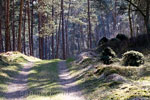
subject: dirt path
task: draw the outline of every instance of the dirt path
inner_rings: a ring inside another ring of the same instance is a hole
[[[28,93],[27,84],[27,80],[29,72],[33,65],[33,63],[28,63],[24,65],[22,70],[20,71],[19,75],[15,77],[13,81],[10,83],[9,82],[8,91],[5,95],[6,100],[24,100],[26,97]]]
[[[74,83],[76,82],[74,78],[72,77],[71,76],[67,68],[66,63],[65,61],[61,61],[60,63],[59,61],[59,72],[60,84],[61,84],[64,91],[63,95],[64,99],[62,100],[85,100],[85,99],[82,95],[81,91],[79,89],[78,85]]]

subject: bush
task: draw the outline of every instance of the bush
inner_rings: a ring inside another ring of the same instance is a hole
[[[100,59],[101,57],[101,62],[102,60],[104,64],[110,64],[114,62],[113,60],[116,56],[116,53],[109,47],[105,48],[102,52],[101,55]]]
[[[144,64],[144,55],[142,53],[135,51],[129,51],[123,54],[123,60],[122,58],[123,64],[123,65],[128,66],[139,66],[143,64]]]
[[[110,40],[105,37],[104,37],[98,41],[98,46],[102,46],[103,45],[109,41]]]
[[[127,40],[128,40],[128,37],[126,35],[122,34],[119,34],[115,37],[118,39],[122,41]]]
[[[109,47],[110,47],[114,50],[118,49],[120,45],[121,40],[120,42],[120,40],[116,38],[113,38],[107,43]]]

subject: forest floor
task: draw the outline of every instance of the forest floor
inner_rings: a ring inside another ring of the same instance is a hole
[[[63,99],[61,100],[85,100],[85,98],[83,97],[78,85],[76,82],[76,79],[72,76],[71,75],[69,71],[65,61],[60,61],[59,64],[59,72],[60,84],[61,84],[64,91],[63,95]]]
[[[26,97],[28,93],[28,89],[27,84],[29,72],[33,66],[33,63],[29,62],[30,63],[24,64],[22,69],[17,76],[15,76],[11,82],[9,82],[7,93],[5,94],[5,98],[8,100],[24,100]]]
[[[5,59],[5,63],[2,58],[2,60],[0,60],[0,100],[25,100],[23,99],[30,100],[150,100],[150,57],[145,57],[145,64],[138,67],[125,67],[121,65],[117,62],[113,64],[109,65],[105,65],[100,62],[95,60],[87,59],[79,64],[72,60],[74,59],[69,59],[65,61],[59,59],[47,60],[40,60],[32,57],[28,57],[24,55],[16,53],[17,54],[12,54],[12,58],[9,54],[8,58],[10,59]],[[112,80],[112,77],[108,78],[112,74],[115,80]],[[108,75],[103,79],[103,74]],[[11,63],[7,64],[7,60],[9,63],[11,60]],[[17,55],[14,60],[14,56]],[[2,56],[3,57],[8,57],[6,56]]]
[[[76,77],[71,76],[69,68],[66,63],[66,61],[58,60],[60,59],[46,60],[42,60],[24,55],[18,52],[9,52],[7,53],[1,54],[0,65],[0,100],[85,100],[76,81]]]
[[[74,61],[67,61],[70,72],[72,76],[76,77],[76,81],[80,88],[86,100],[150,100],[150,59],[149,57],[145,57],[145,64],[138,67],[132,66],[134,67],[128,66],[126,67],[119,64],[118,62],[110,65],[105,65],[98,61],[88,59],[84,61],[85,62],[79,64]],[[108,75],[109,76],[104,76],[104,75]],[[69,63],[72,62],[71,64]]]

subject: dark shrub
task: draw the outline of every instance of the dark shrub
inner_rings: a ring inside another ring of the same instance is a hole
[[[126,35],[122,34],[119,34],[115,37],[118,39],[122,41],[127,40],[128,40],[128,37]]]
[[[109,47],[105,48],[102,52],[101,55],[100,59],[101,57],[101,62],[102,60],[104,64],[109,64],[113,63],[113,59],[116,57],[116,53]]]
[[[129,51],[123,54],[123,57],[122,62],[123,60],[123,65],[128,66],[138,66],[144,64],[144,55],[142,53],[135,51]]]
[[[120,40],[116,38],[113,38],[107,43],[109,47],[110,47],[114,50],[117,50],[115,49],[119,48],[120,43],[121,41]]]
[[[109,41],[110,40],[105,37],[104,37],[98,41],[98,46],[102,46],[103,45]]]

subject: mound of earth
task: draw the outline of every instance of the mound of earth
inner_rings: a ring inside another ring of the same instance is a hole
[[[31,61],[29,62],[33,62],[40,61],[40,59],[30,56],[25,55],[17,51],[13,52],[9,52],[3,53],[0,54],[0,61],[7,64],[16,63],[27,62]]]
[[[89,61],[98,56],[97,55],[97,54],[91,51],[86,51],[88,52],[83,52],[80,54],[79,55],[77,58],[76,63],[80,64],[86,61]]]

